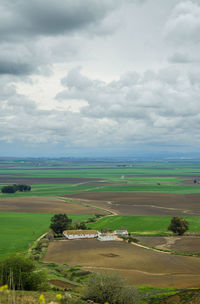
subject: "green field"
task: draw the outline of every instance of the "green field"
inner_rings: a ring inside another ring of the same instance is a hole
[[[31,192],[21,193],[17,193],[9,195],[0,193],[0,197],[27,196],[42,196],[70,194],[85,192],[149,192],[172,193],[185,194],[196,193],[200,193],[200,184],[184,184],[183,181],[188,179],[193,180],[200,175],[200,162],[157,162],[103,162],[93,161],[89,162],[49,161],[43,161],[39,162],[35,161],[0,161],[0,187],[10,184],[2,181],[7,177],[17,177],[25,179],[38,178],[44,179],[40,182],[32,183],[28,180],[32,187]],[[48,182],[45,178],[101,178],[101,181],[89,182],[86,181],[69,183],[61,181],[58,183]]]
[[[87,225],[89,228],[96,229],[100,231],[103,228],[108,228],[113,231],[124,227],[131,233],[138,235],[168,235],[171,233],[167,229],[170,223],[172,217],[168,216],[108,216],[98,220],[98,221],[94,223],[90,223]],[[200,232],[200,217],[184,217],[189,223],[189,232]]]
[[[50,220],[53,215],[54,214],[36,213],[0,212],[0,257],[5,256],[10,253],[19,252],[27,250],[30,245],[41,235],[49,230]],[[85,220],[92,215],[67,215],[75,221],[80,221]]]

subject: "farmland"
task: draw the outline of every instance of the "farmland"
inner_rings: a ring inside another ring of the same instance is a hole
[[[13,212],[0,212],[0,257],[6,256],[8,253],[12,253],[19,252],[27,250],[29,245],[31,245],[34,240],[47,231],[48,231],[52,214],[48,213],[35,213]],[[70,215],[68,216],[74,220],[72,221],[78,221],[83,220],[89,217],[86,215]]]
[[[168,250],[180,253],[185,253],[200,254],[200,236],[189,236],[191,237],[186,236],[182,236],[166,237],[149,237],[141,236],[136,238],[142,243],[151,247],[158,249]]]
[[[1,246],[0,257],[12,252],[22,252],[28,249],[29,245],[39,236],[48,230],[50,217],[56,213],[62,213],[73,214],[72,218],[77,221],[82,221],[97,213],[107,215],[96,222],[88,224],[88,227],[99,229],[103,228],[118,229],[124,227],[137,236],[141,244],[162,249],[192,253],[199,253],[199,238],[192,236],[173,241],[167,239],[170,233],[167,229],[172,216],[183,216],[189,221],[189,233],[200,233],[200,210],[199,206],[200,198],[200,162],[145,162],[93,161],[47,160],[1,160],[0,165],[0,187],[11,184],[23,183],[31,185],[31,192],[17,192],[13,194],[0,194],[0,221],[1,231],[0,236]],[[124,242],[109,242],[103,243],[93,240],[72,242],[64,241],[57,241],[51,242],[44,260],[45,262],[66,263],[70,265],[79,265],[90,271],[114,271],[125,277],[132,283],[139,285],[149,285],[163,287],[198,287],[200,259],[196,257],[176,256],[143,248]]]
[[[199,206],[200,196],[199,194],[175,194],[163,193],[127,192],[119,193],[113,192],[105,193],[95,193],[89,192],[87,193],[76,194],[70,196],[74,201],[85,202],[96,206],[100,208],[104,208],[113,212],[120,215],[127,215],[156,216],[196,216],[200,215],[200,210]]]
[[[8,183],[18,183],[25,182],[32,185],[32,189],[31,193],[16,193],[16,196],[42,196],[71,194],[75,194],[89,192],[113,192],[117,193],[126,192],[171,193],[181,194],[200,193],[200,184],[192,181],[200,179],[200,171],[198,162],[190,163],[172,163],[160,162],[144,163],[138,162],[134,163],[128,162],[121,163],[117,162],[60,162],[44,161],[38,162],[13,161],[9,162],[0,162],[0,185],[2,186]]]
[[[171,233],[167,229],[170,223],[171,217],[167,216],[164,217],[160,216],[114,216],[106,217],[98,220],[97,222],[88,224],[89,228],[101,230],[103,228],[108,228],[113,231],[120,228],[125,227],[131,233],[138,235],[168,235]],[[184,217],[189,223],[189,232],[200,232],[200,217]]]
[[[102,242],[95,240],[78,240],[74,241],[55,241],[50,244],[44,262],[63,263],[70,265],[78,265],[87,270],[101,272],[101,271],[114,272],[123,276],[135,285],[148,285],[160,287],[174,287],[178,288],[195,287],[200,287],[199,281],[200,277],[200,259],[190,257],[176,256],[145,249],[128,243],[112,241],[108,242]]]

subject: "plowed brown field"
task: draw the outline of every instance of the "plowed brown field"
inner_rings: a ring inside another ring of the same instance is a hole
[[[141,243],[145,244],[151,247],[154,247],[160,249],[165,249],[178,252],[195,253],[200,253],[200,236],[172,236],[168,237],[137,237]]]
[[[77,265],[82,266],[88,270],[98,272],[115,272],[126,278],[135,285],[146,285],[160,287],[174,287],[179,288],[200,287],[200,259],[192,257],[178,256],[154,251],[121,241],[111,241],[101,242],[97,240],[79,240],[69,241],[55,241],[50,243],[49,247],[44,259],[44,262],[51,262],[60,264]]]
[[[131,192],[104,192],[92,193],[86,192],[88,193],[82,193],[69,196],[74,199],[78,199],[99,207],[107,209],[116,213],[120,215],[129,215],[152,216],[156,215],[161,216],[196,216],[200,215],[200,194],[180,194],[158,193],[151,193],[143,192],[145,193]]]
[[[63,200],[55,198],[49,197],[22,197],[18,198],[4,198],[0,199],[0,212],[4,211],[9,212],[25,212],[48,213],[59,213],[80,214],[93,214],[98,213],[100,212],[96,209],[68,202],[66,202]],[[106,212],[101,211],[100,213],[102,214],[106,214]]]
[[[104,179],[96,178],[90,178],[72,177],[74,178],[68,177],[27,177],[23,177],[15,175],[11,177],[7,176],[0,176],[0,183],[20,183],[31,184],[35,184],[46,183],[44,184],[51,183],[55,184],[60,183],[76,183],[97,182],[102,180]]]

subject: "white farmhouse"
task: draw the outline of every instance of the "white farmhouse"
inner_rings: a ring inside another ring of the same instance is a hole
[[[63,234],[66,238],[70,240],[75,239],[83,239],[94,238],[98,237],[99,233],[97,230],[65,230],[63,233]]]
[[[114,241],[115,240],[115,236],[113,234],[101,233],[98,235],[98,240],[101,241]]]
[[[115,230],[114,233],[116,235],[128,235],[128,231],[126,229],[122,229],[120,230]]]

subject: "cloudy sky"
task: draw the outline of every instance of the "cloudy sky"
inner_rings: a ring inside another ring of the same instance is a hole
[[[200,0],[56,0],[0,0],[0,156],[45,156],[49,157],[72,156],[131,156],[148,153],[182,153],[191,154],[200,152]]]

